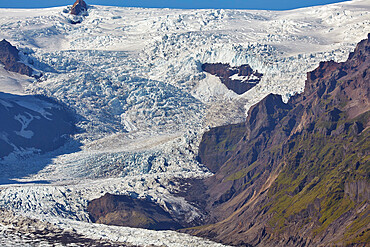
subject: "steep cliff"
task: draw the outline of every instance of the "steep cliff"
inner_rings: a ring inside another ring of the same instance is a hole
[[[199,158],[205,165],[215,172],[214,176],[202,182],[207,190],[204,197],[206,210],[210,215],[209,225],[185,230],[186,232],[213,239],[224,243],[241,246],[313,246],[344,245],[349,244],[364,246],[369,243],[370,237],[369,197],[370,159],[370,102],[370,43],[368,39],[360,42],[354,51],[345,63],[322,62],[317,69],[308,73],[304,93],[292,97],[287,104],[283,103],[280,96],[270,95],[249,110],[248,117],[245,123],[215,128],[204,134],[200,147]],[[193,194],[201,185],[193,186]]]
[[[18,49],[14,46],[11,45],[7,40],[3,39],[0,43],[0,63],[2,63],[3,64],[5,69],[9,71],[29,76],[33,76],[33,69],[21,62]]]

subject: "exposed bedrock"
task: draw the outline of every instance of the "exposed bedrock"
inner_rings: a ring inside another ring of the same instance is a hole
[[[368,188],[370,173],[370,135],[369,131],[370,121],[370,34],[368,39],[361,41],[350,55],[347,61],[342,63],[322,62],[317,69],[308,73],[304,93],[293,96],[286,105],[278,95],[269,95],[249,110],[246,122],[236,125],[231,125],[214,128],[203,135],[199,150],[199,160],[216,174],[206,180],[198,180],[193,187],[188,188],[187,196],[189,201],[200,201],[209,216],[208,225],[182,231],[236,246],[323,246],[338,245],[367,246],[370,238],[369,203]],[[196,196],[203,193],[203,197]]]
[[[19,55],[19,51],[16,47],[11,45],[7,40],[3,39],[0,43],[0,61],[4,66],[5,69],[9,71],[29,76],[33,76],[33,69],[21,62]]]
[[[87,11],[88,6],[87,5],[84,0],[76,0],[76,1],[72,7],[70,13],[70,14],[74,15],[78,15],[82,14]]]
[[[246,92],[255,86],[259,83],[263,75],[257,71],[254,71],[248,64],[242,65],[238,67],[232,67],[228,64],[217,63],[211,64],[213,63],[206,63],[202,65],[202,70],[206,72],[216,76],[220,78],[221,82],[229,89],[233,91],[238,94],[242,94]]]
[[[93,222],[110,225],[123,226],[156,230],[175,230],[183,227],[179,223],[172,218],[170,214],[163,209],[158,205],[148,200],[132,198],[132,197],[124,195],[113,195],[108,193],[101,197],[91,201],[88,206],[88,210],[92,218]]]

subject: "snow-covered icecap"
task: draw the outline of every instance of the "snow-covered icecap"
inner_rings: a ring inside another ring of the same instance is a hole
[[[249,108],[269,93],[282,94],[285,100],[303,89],[306,72],[315,68],[321,60],[343,61],[356,44],[370,32],[370,3],[365,0],[355,0],[342,3],[285,11],[149,9],[91,6],[81,24],[72,25],[64,7],[45,9],[0,9],[0,39],[5,38],[20,49],[22,60],[41,72],[43,76],[38,81],[0,69],[0,92],[21,94],[42,94],[56,99],[75,111],[79,117],[77,124],[81,131],[72,138],[83,145],[77,149],[73,141],[52,152],[23,159],[14,154],[1,161],[0,168],[6,182],[0,187],[0,206],[28,217],[45,220],[51,218],[65,228],[85,229],[84,233],[103,238],[115,231],[124,233],[124,229],[90,224],[85,208],[88,202],[103,195],[107,192],[117,194],[134,194],[158,202],[175,217],[189,221],[202,217],[201,213],[183,199],[174,197],[170,192],[176,188],[175,179],[210,176],[208,170],[196,161],[197,147],[202,133],[210,127],[243,121]],[[217,77],[202,72],[201,65],[205,63],[221,62],[236,66],[247,64],[265,75],[258,85],[242,95],[238,95],[226,88]],[[17,118],[26,126],[29,116]],[[24,136],[31,135],[24,129],[18,132]],[[128,237],[123,242],[138,243]],[[154,233],[140,230],[140,234],[149,235]],[[176,242],[162,242],[176,247]],[[164,236],[151,235],[160,239]],[[176,233],[165,232],[170,236]]]

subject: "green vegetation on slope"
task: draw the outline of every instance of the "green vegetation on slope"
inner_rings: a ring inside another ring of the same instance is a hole
[[[315,223],[314,236],[326,231],[327,227],[347,212],[359,207],[354,198],[345,193],[345,184],[355,181],[369,181],[370,167],[370,130],[365,130],[358,134],[353,132],[356,125],[364,125],[369,117],[369,111],[353,120],[346,122],[344,114],[340,114],[340,120],[331,122],[324,115],[316,124],[313,133],[304,132],[290,139],[289,147],[293,147],[284,159],[285,166],[270,190],[268,195],[273,199],[269,206],[269,211],[274,214],[270,222],[271,226],[275,228],[276,232],[284,232],[292,220],[302,218],[309,219]],[[367,228],[369,224],[369,218],[367,214],[362,220],[356,220],[349,226],[343,239],[347,244],[354,243],[365,243],[369,241],[369,232]],[[344,130],[333,135],[326,135],[323,130],[340,128],[338,126],[345,126]]]

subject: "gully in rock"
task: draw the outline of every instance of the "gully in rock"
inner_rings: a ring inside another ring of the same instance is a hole
[[[187,229],[182,231],[236,246],[325,246],[335,243],[342,245],[364,246],[368,244],[370,231],[369,226],[369,194],[366,190],[370,185],[369,177],[370,111],[370,33],[368,39],[361,41],[350,55],[347,61],[342,63],[322,62],[317,69],[308,73],[304,92],[293,97],[286,104],[282,102],[281,96],[271,94],[250,109],[245,123],[214,128],[204,134],[199,148],[199,160],[216,174],[208,179],[195,182],[193,188],[187,188],[187,198],[191,201],[204,201],[203,206],[210,216],[208,225]],[[195,195],[203,193],[200,188],[207,190],[202,200]]]

